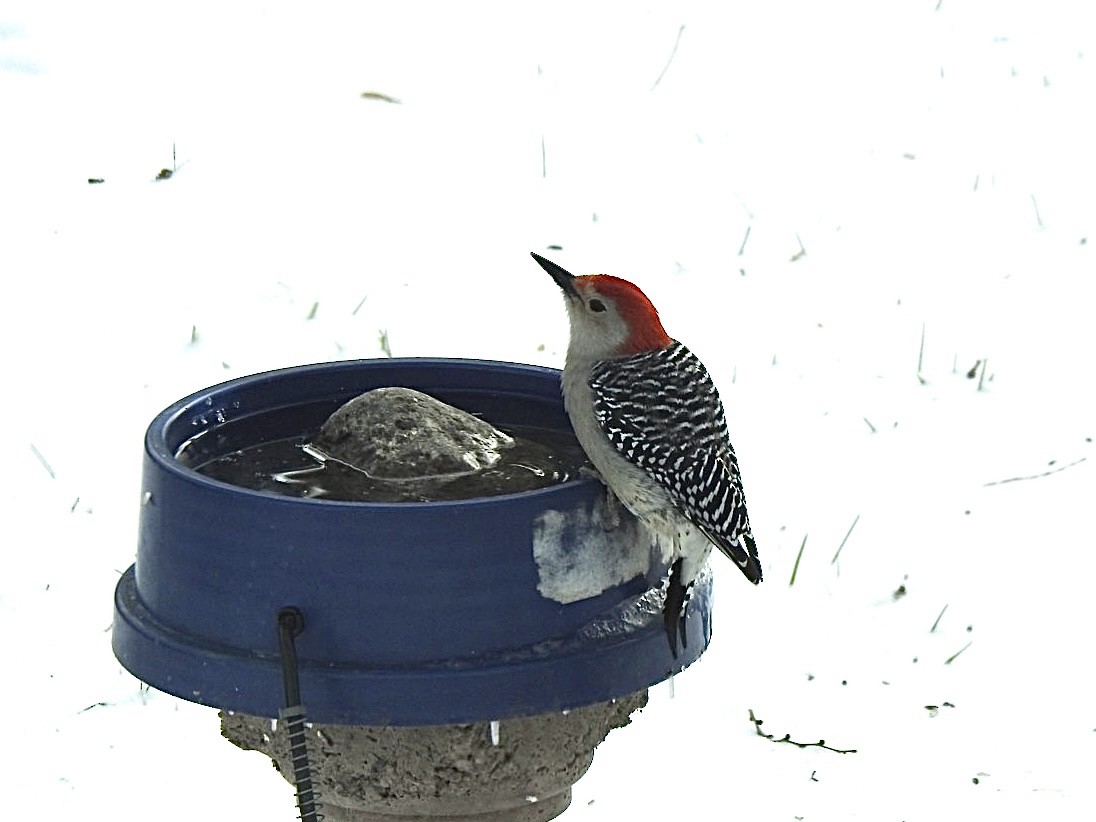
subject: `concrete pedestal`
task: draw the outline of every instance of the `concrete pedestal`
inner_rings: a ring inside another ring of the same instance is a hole
[[[572,785],[590,768],[594,749],[612,729],[628,725],[630,714],[647,704],[646,690],[616,700],[558,713],[500,721],[497,744],[493,744],[489,723],[416,727],[312,725],[309,731],[309,748],[313,782],[318,789],[326,822],[408,822],[427,819],[431,822],[543,822],[561,814],[569,805]],[[222,735],[243,749],[260,751],[270,756],[285,778],[292,780],[285,729],[271,730],[271,720],[246,715],[222,713]]]

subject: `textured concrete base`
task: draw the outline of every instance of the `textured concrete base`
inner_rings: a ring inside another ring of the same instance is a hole
[[[570,806],[571,792],[569,787],[565,792],[524,806],[479,813],[456,815],[450,813],[425,815],[421,814],[389,814],[341,808],[327,804],[322,805],[322,810],[324,822],[423,822],[424,818],[432,822],[548,822],[563,813]]]
[[[313,725],[308,733],[311,770],[327,822],[407,822],[426,819],[436,822],[545,822],[561,814],[570,804],[571,785],[588,770],[596,747],[612,729],[628,725],[630,714],[648,702],[645,690],[614,701],[560,713],[500,721],[497,745],[493,744],[488,723],[417,727],[388,727]],[[272,732],[270,719],[222,713],[222,735],[243,749],[260,751],[270,756],[285,778],[291,779],[287,740],[283,727]]]

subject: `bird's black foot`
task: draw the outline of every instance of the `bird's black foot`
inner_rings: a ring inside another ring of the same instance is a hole
[[[687,635],[686,608],[689,590],[682,584],[681,577],[682,559],[678,558],[672,565],[663,609],[664,625],[671,652],[676,660],[678,653],[678,639],[679,635],[682,649],[687,648]]]

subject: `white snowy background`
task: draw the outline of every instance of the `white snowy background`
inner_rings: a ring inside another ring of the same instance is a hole
[[[576,272],[613,272],[638,282],[660,308],[667,329],[702,356],[722,389],[767,581],[754,590],[718,555],[714,641],[707,654],[601,746],[564,819],[809,820],[1092,819],[1096,813],[1093,606],[1096,402],[1092,379],[1096,217],[1096,13],[1080,2],[920,2],[550,3],[8,3],[0,7],[0,279],[3,297],[3,565],[0,594],[3,807],[5,819],[293,820],[292,791],[260,754],[241,752],[219,737],[215,711],[141,689],[109,651],[113,585],[134,559],[142,433],[157,411],[195,389],[260,370],[310,362],[385,355],[440,355],[562,365],[568,329],[558,290],[527,254],[536,249]],[[780,744],[756,735],[750,709],[769,733],[857,752]]]

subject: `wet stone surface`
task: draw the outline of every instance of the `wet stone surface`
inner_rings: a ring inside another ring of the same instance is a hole
[[[290,496],[350,501],[391,502],[420,502],[484,497],[548,487],[576,477],[587,459],[571,432],[513,426],[504,432],[473,415],[408,388],[380,388],[356,397],[334,412],[316,434],[264,441],[196,462],[192,467],[208,476],[240,486]],[[247,419],[223,426],[243,425]]]
[[[312,445],[320,451],[379,479],[411,479],[470,473],[491,467],[501,459],[503,452],[514,447],[513,438],[473,415],[412,389],[397,387],[375,389],[352,399],[336,411],[323,425]]]

